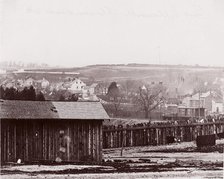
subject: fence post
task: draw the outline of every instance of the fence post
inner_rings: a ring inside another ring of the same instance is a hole
[[[166,136],[170,135],[176,137],[180,137],[181,141],[189,141],[196,140],[197,135],[207,135],[224,132],[224,121],[213,123],[205,123],[181,125],[177,125],[157,126],[159,125],[151,126],[135,126],[137,125],[132,126],[128,126],[124,129],[122,125],[117,127],[115,126],[105,127],[103,135],[104,141],[104,145],[103,143],[104,148],[111,148],[120,147],[122,148],[121,155],[123,155],[123,148],[129,146],[151,145],[166,144]]]
[[[124,145],[126,134],[123,129],[122,131],[122,135],[123,139],[122,137],[121,151],[120,156],[124,155],[123,154],[123,151]]]

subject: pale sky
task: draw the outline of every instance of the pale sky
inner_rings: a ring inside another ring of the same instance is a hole
[[[175,64],[224,66],[224,0],[1,0],[2,11],[1,9],[2,18],[0,22],[1,34],[1,48],[0,61],[10,61],[43,62],[52,65],[75,66],[81,66],[93,64],[149,63],[158,64]]]

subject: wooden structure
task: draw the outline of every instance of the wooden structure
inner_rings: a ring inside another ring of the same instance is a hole
[[[224,120],[219,122],[209,123],[199,123],[187,124],[183,125],[165,124],[147,126],[129,126],[125,127],[121,126],[116,127],[114,126],[107,127],[105,126],[103,130],[103,148],[112,148],[127,147],[138,146],[157,145],[161,145],[168,144],[167,136],[172,136],[180,140],[181,142],[186,141],[191,141],[196,140],[197,136],[206,135],[216,134],[224,132]]]
[[[23,162],[49,161],[78,162],[98,163],[102,161],[102,121],[109,118],[102,105],[98,102],[57,102],[45,101],[41,102],[37,101],[14,101],[0,100],[0,107],[1,131],[1,160],[2,164],[9,162],[16,162],[19,158]]]
[[[197,119],[205,118],[205,108],[199,107],[201,108],[195,107],[188,107],[181,106],[177,107],[177,108],[175,113],[167,113],[163,115],[163,119],[166,120],[188,120],[192,118],[199,118]]]

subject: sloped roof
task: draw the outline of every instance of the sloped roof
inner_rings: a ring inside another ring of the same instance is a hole
[[[99,83],[94,83],[89,86],[95,88],[98,84]]]
[[[200,94],[200,98],[205,98],[209,96],[209,95],[213,95],[214,92],[213,92],[207,91],[209,92],[201,93]],[[193,95],[192,98],[197,99],[199,99],[199,93],[197,93]]]
[[[109,117],[100,102],[66,102],[44,101],[27,101],[5,100],[0,100],[0,120],[1,118],[8,119],[91,119],[96,120],[105,119],[109,119]]]
[[[221,98],[215,97],[217,98],[213,98],[212,100],[217,103],[223,103],[223,99]]]

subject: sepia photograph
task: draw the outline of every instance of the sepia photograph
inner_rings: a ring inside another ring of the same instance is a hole
[[[224,0],[219,0],[0,0],[0,153],[0,179],[106,179],[130,179],[187,178],[220,179],[224,177]]]

